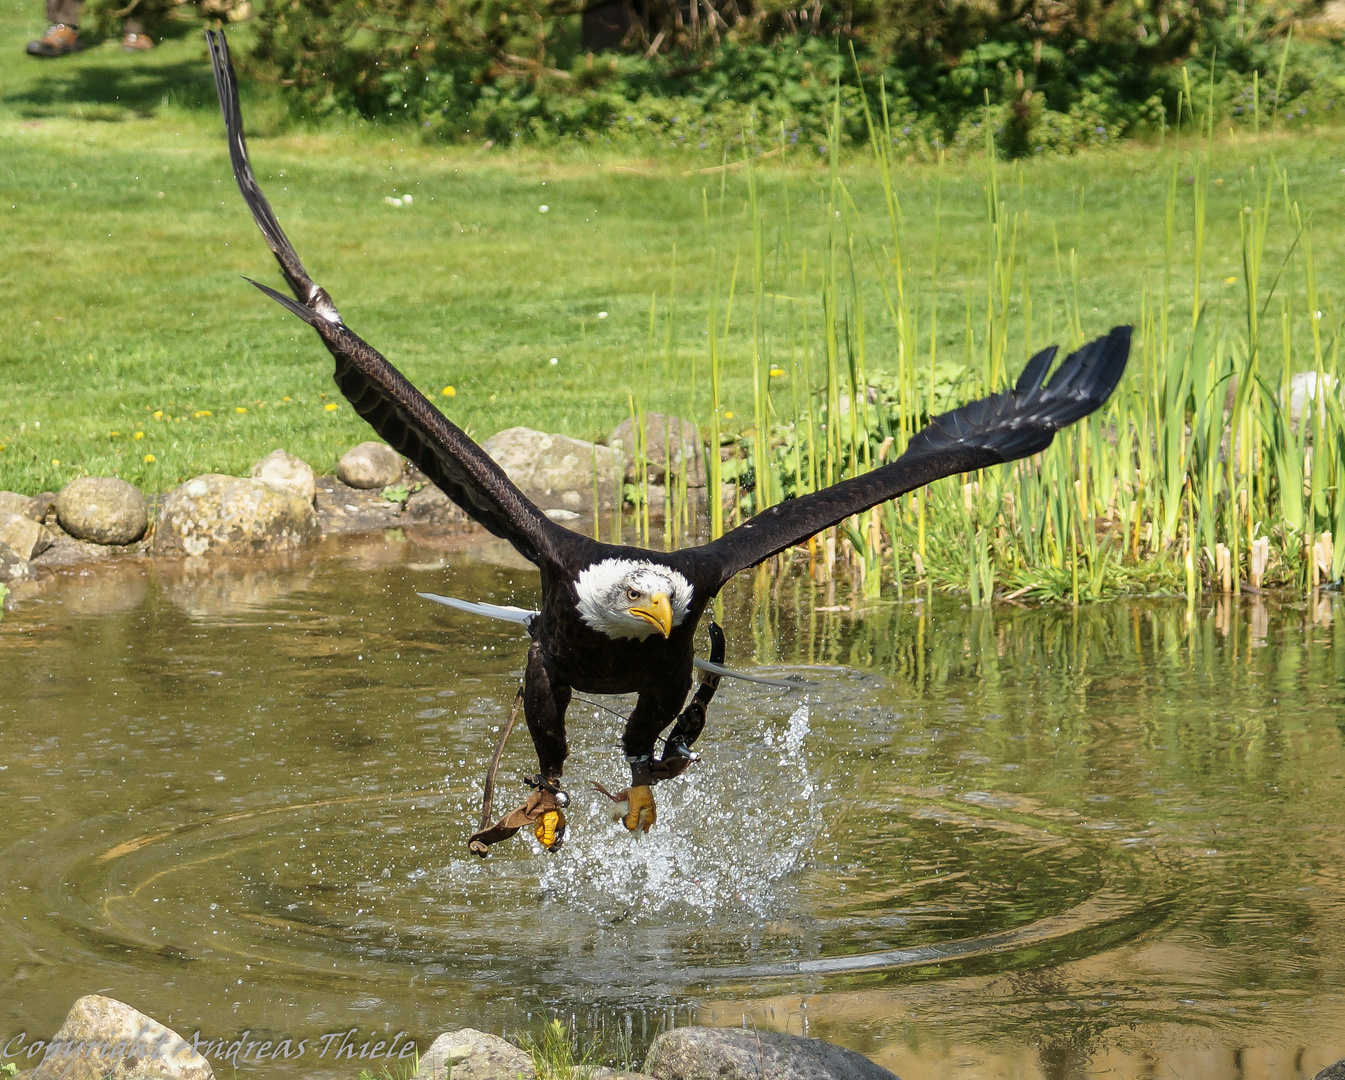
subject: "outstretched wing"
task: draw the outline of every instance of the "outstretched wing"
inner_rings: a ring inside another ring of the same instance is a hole
[[[1132,328],[1123,325],[1066,357],[1048,384],[1043,382],[1056,352],[1054,346],[1033,356],[1013,389],[988,397],[936,417],[910,441],[904,453],[895,462],[814,493],[773,506],[713,542],[686,553],[696,560],[708,562],[718,573],[721,587],[735,574],[797,544],[852,515],[941,478],[1027,457],[1048,447],[1056,431],[1092,413],[1108,399],[1125,369]]]
[[[310,279],[257,183],[250,165],[244,137],[236,80],[223,32],[205,31],[218,94],[225,121],[232,168],[242,195],[295,296],[296,301],[254,281],[258,288],[315,329],[335,359],[335,382],[356,410],[384,440],[417,465],[439,487],[472,518],[496,536],[506,539],[526,558],[535,563],[560,561],[570,533],[546,517],[508,478],[501,468],[458,427],[446,418],[377,351],[350,330],[343,323],[328,293]]]

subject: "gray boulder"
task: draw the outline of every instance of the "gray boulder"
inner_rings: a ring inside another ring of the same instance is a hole
[[[51,539],[44,526],[23,513],[8,513],[0,508],[0,546],[6,546],[22,559],[28,561],[51,546]]]
[[[27,1080],[144,1080],[150,1077],[165,1077],[171,1080],[213,1080],[211,1064],[175,1032],[118,1000],[91,994],[76,1001],[56,1035],[49,1042],[46,1054],[36,1069],[25,1075]]]
[[[1345,1060],[1341,1060],[1327,1067],[1315,1075],[1314,1080],[1345,1080]]]
[[[77,539],[108,545],[125,545],[140,540],[149,524],[145,496],[128,482],[112,477],[82,477],[66,485],[58,495],[55,508],[61,529]]]
[[[733,1028],[686,1027],[664,1032],[654,1040],[643,1070],[657,1080],[840,1080],[898,1080],[895,1075],[860,1054],[820,1040],[771,1032],[762,1032]]]
[[[498,1037],[473,1029],[467,1028],[442,1034],[436,1038],[427,1052],[420,1056],[415,1080],[467,1080],[536,1080],[536,1072],[531,1054]],[[574,1072],[591,1080],[651,1080],[642,1074],[599,1067],[595,1068],[576,1068]]]
[[[703,447],[695,425],[683,419],[658,413],[647,413],[645,418],[646,448],[649,483],[663,485],[669,465],[674,476],[679,477],[685,459],[688,487],[703,488],[706,482]],[[634,482],[638,474],[636,456],[639,445],[634,421],[628,418],[615,428],[607,438],[608,446],[621,451],[627,458],[626,480]]]
[[[291,490],[280,490],[258,479],[209,474],[193,478],[170,493],[163,504],[152,544],[155,554],[238,554],[279,550],[297,546],[318,536],[317,516],[312,504]]]
[[[469,521],[467,515],[442,492],[438,487],[431,483],[427,483],[407,498],[404,513],[411,522],[427,524],[462,524]]]
[[[5,544],[0,544],[0,584],[12,584],[30,577],[32,572],[29,563]]]
[[[1300,424],[1306,405],[1311,402],[1315,414],[1320,412],[1320,406],[1317,402],[1319,388],[1316,370],[1294,373],[1291,377],[1289,391],[1289,402],[1290,424],[1296,430]],[[1322,379],[1323,387],[1328,394],[1337,389],[1338,380],[1329,374],[1325,374]]]
[[[598,482],[598,499],[601,510],[609,510],[620,496],[619,481],[625,472],[625,459],[621,451],[560,435],[551,435],[520,426],[499,432],[485,441],[481,446],[501,467],[513,482],[542,509],[560,509],[581,514],[593,512],[595,468]]]
[[[426,1053],[419,1058],[419,1068],[415,1076],[419,1080],[446,1080],[451,1074],[452,1080],[516,1080],[520,1075],[526,1080],[532,1080],[536,1076],[531,1055],[498,1037],[469,1028],[440,1034]]]
[[[338,461],[337,478],[350,487],[362,489],[380,489],[397,483],[402,479],[403,471],[402,458],[390,447],[383,443],[370,441],[360,444],[347,451]]]
[[[0,491],[0,516],[11,513],[20,514],[27,514],[31,498],[14,492]]]
[[[315,472],[308,463],[282,449],[276,449],[259,461],[251,468],[251,476],[283,491],[291,491],[299,495],[311,504],[315,502],[317,490]]]

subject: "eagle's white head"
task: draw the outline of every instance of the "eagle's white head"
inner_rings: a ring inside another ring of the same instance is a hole
[[[655,632],[665,637],[686,618],[694,589],[684,576],[671,568],[647,561],[627,559],[606,559],[581,570],[577,581],[578,609],[587,626],[612,638],[631,638],[643,640]]]

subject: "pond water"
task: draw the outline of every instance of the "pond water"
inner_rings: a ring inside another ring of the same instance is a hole
[[[905,1078],[1306,1077],[1345,1054],[1345,609],[1340,598],[1210,601],[1188,616],[1184,599],[972,610],[955,598],[910,599],[856,610],[802,578],[740,578],[725,599],[730,664],[806,678],[797,692],[726,680],[713,704],[698,766],[658,790],[660,822],[646,838],[616,827],[589,782],[623,787],[617,717],[581,699],[571,708],[572,839],[553,855],[522,834],[482,861],[467,852],[487,763],[522,669],[520,632],[417,600],[416,590],[528,605],[536,578],[498,545],[398,532],[335,542],[268,564],[134,562],[79,567],[26,590],[0,624],[0,1030],[11,1054],[54,1032],[75,996],[106,992],[201,1040],[254,1042],[243,1075],[355,1076],[332,1033],[419,1041],[461,1024],[517,1036],[558,1015],[609,1052],[635,1054],[671,1023],[747,1024],[823,1037],[862,1051]],[[504,756],[497,813],[522,800],[518,775],[535,764],[521,723]]]

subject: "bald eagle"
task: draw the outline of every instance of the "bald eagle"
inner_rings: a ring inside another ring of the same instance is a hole
[[[1107,400],[1124,372],[1132,329],[1122,325],[1069,355],[1046,382],[1056,350],[1051,347],[1033,356],[1013,388],[934,417],[893,463],[771,507],[707,544],[666,553],[606,544],[558,525],[527,498],[487,454],[411,385],[385,358],[346,326],[327,292],[310,279],[255,180],[246,149],[235,77],[223,34],[206,31],[233,169],[242,194],[294,295],[294,300],[258,282],[251,283],[314,329],[335,359],[335,381],[356,412],[482,527],[511,543],[541,574],[541,608],[537,611],[447,602],[522,623],[530,636],[522,693],[524,715],[540,765],[528,803],[495,827],[472,837],[476,852],[533,822],[542,845],[554,849],[564,836],[562,774],[568,751],[564,718],[574,692],[639,695],[621,736],[631,786],[617,797],[625,804],[624,825],[632,831],[650,829],[657,815],[651,786],[679,774],[694,757],[690,747],[700,733],[722,655],[722,634],[710,623],[714,653],[702,686],[684,710],[693,681],[695,634],[712,601],[733,576],[862,511],[939,479],[1026,457],[1047,448],[1056,431],[1092,413]],[[659,737],[673,727],[657,754]]]

